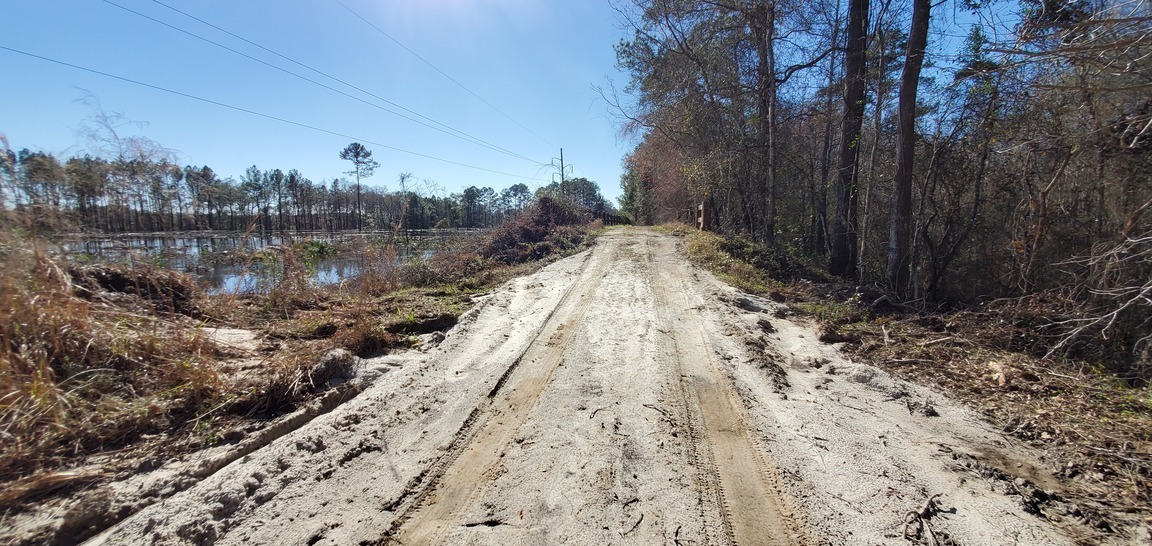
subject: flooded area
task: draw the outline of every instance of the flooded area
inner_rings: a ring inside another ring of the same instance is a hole
[[[448,248],[452,241],[470,232],[465,230],[415,230],[405,233],[290,234],[267,236],[221,233],[142,234],[109,236],[75,236],[62,243],[61,250],[72,260],[78,262],[144,263],[193,274],[210,293],[249,294],[267,291],[282,275],[281,251],[288,246],[305,244],[312,249],[322,249],[314,259],[305,260],[310,282],[318,286],[336,284],[355,276],[364,269],[367,259],[386,259],[383,250],[391,246],[395,248],[394,260],[399,264],[418,258],[427,258]],[[368,248],[376,248],[375,258],[363,251]]]

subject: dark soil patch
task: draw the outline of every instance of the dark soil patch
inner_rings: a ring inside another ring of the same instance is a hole
[[[384,329],[390,333],[407,335],[446,331],[452,327],[457,323],[458,318],[456,314],[448,313],[433,314],[422,316],[414,316],[407,320],[389,325]]]

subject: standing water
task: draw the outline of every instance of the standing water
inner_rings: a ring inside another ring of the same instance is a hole
[[[418,258],[427,258],[446,248],[451,237],[460,232],[453,230],[417,230],[396,238],[390,232],[368,234],[262,237],[212,233],[146,234],[115,236],[73,237],[62,245],[64,251],[74,260],[125,263],[146,263],[192,274],[213,294],[247,294],[264,292],[274,284],[282,273],[281,250],[287,245],[302,245],[304,249],[325,249],[305,264],[310,282],[316,286],[335,284],[355,276],[363,270],[367,258],[362,251],[353,256],[339,250],[371,244],[378,249],[394,243],[396,250],[395,259],[398,264]]]

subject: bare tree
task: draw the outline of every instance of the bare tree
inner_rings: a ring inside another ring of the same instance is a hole
[[[887,274],[889,289],[901,296],[907,296],[912,264],[910,251],[912,212],[912,184],[916,139],[915,125],[916,121],[917,94],[927,41],[931,6],[931,0],[914,0],[912,20],[903,73],[901,77],[898,113],[897,169],[894,182],[895,186],[890,223],[890,229]]]

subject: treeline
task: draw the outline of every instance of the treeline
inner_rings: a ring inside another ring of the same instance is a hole
[[[534,192],[521,182],[498,191],[488,187],[469,187],[461,192],[442,196],[428,188],[421,188],[409,173],[400,174],[395,192],[338,178],[315,183],[296,170],[261,170],[253,165],[238,179],[222,178],[208,166],[179,166],[166,159],[157,160],[148,157],[108,159],[86,155],[61,160],[41,151],[3,149],[0,164],[0,210],[26,211],[42,230],[83,230],[106,233],[162,232],[209,230],[281,232],[458,228],[492,227],[525,207],[541,192],[565,197],[599,213],[608,206],[595,183],[581,178],[549,185]]]
[[[1031,0],[988,2],[948,2],[873,0],[634,0],[625,17],[634,34],[617,46],[618,65],[632,76],[628,90],[636,106],[620,108],[641,141],[626,160],[621,209],[642,223],[682,219],[701,202],[711,209],[719,230],[794,248],[824,262],[832,273],[864,285],[880,286],[905,301],[962,300],[1041,294],[1079,311],[1059,318],[1080,317],[1067,325],[1115,338],[1150,366],[1152,286],[1152,124],[1152,3],[1126,0]]]

